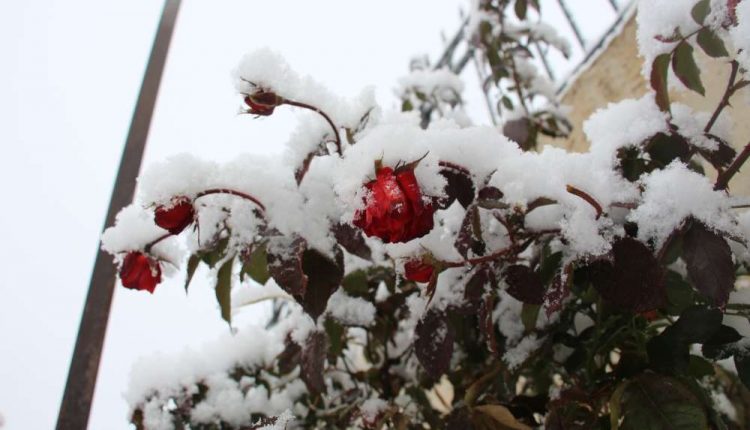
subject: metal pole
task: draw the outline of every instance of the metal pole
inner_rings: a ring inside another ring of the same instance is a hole
[[[116,269],[112,262],[111,257],[99,249],[95,262],[76,342],[57,422],[57,430],[79,430],[87,428],[90,411],[114,289],[116,276]],[[129,130],[105,221],[105,227],[113,225],[115,216],[120,209],[132,202],[137,176],[139,172],[146,141],[167,54],[181,0],[166,0]]]
[[[613,9],[617,12],[619,12],[619,6],[615,0],[609,0],[609,2]]]
[[[584,52],[586,51],[585,41],[576,23],[570,10],[564,0],[558,0],[558,3],[570,25],[573,31],[575,36],[581,47]]]

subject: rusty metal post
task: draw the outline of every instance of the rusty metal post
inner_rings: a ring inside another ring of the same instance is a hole
[[[97,254],[75,346],[56,426],[57,430],[81,430],[87,427],[109,314],[115,285],[116,269],[110,257],[100,249]],[[113,225],[115,217],[119,210],[132,202],[137,176],[139,172],[146,141],[168,50],[181,0],[166,0],[129,130],[105,221],[105,227]]]

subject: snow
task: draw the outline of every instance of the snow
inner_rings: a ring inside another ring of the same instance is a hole
[[[515,347],[510,348],[504,353],[503,358],[507,365],[509,370],[514,370],[519,366],[535,351],[539,348],[544,340],[544,338],[538,339],[535,334],[533,334],[523,338]]]
[[[464,89],[464,84],[460,77],[456,75],[447,69],[440,69],[436,70],[427,69],[423,70],[414,70],[408,75],[399,79],[399,85],[398,94],[407,94],[410,92],[419,92],[428,96],[434,96],[439,99],[446,100],[454,100],[458,101]]]
[[[710,151],[714,151],[719,148],[718,143],[714,140],[707,138],[704,133],[704,127],[709,122],[711,115],[707,112],[697,112],[688,106],[674,102],[671,106],[672,117],[672,122],[678,127],[680,135],[685,136],[693,146]],[[711,129],[712,134],[726,141],[730,138],[731,124],[730,117],[726,115],[721,115]]]
[[[115,226],[107,229],[102,236],[102,249],[112,254],[135,250],[142,250],[146,244],[167,233],[167,231],[155,225],[153,218],[153,212],[147,210],[136,204],[131,204],[120,211],[116,217],[116,221]]]
[[[667,115],[659,110],[652,93],[649,93],[639,99],[628,99],[609,104],[604,108],[600,108],[583,123],[583,130],[591,144],[590,151],[597,160],[606,165],[615,166],[617,162],[617,151],[621,148],[638,145],[659,132],[668,132]]]
[[[376,422],[378,415],[382,412],[388,407],[388,403],[381,399],[377,398],[371,398],[364,401],[360,407],[360,411],[364,419],[369,422]]]
[[[245,54],[233,73],[236,88],[238,92],[247,94],[255,92],[261,89],[274,92],[284,98],[314,106],[324,111],[340,126],[352,128],[356,127],[363,115],[375,105],[373,88],[367,88],[355,99],[347,100],[335,95],[322,85],[308,76],[302,77],[291,68],[281,55],[267,48]],[[248,81],[257,86],[249,85]]]
[[[298,311],[292,313],[270,331],[260,327],[250,326],[233,335],[228,334],[198,349],[186,349],[181,353],[172,355],[160,354],[141,358],[132,369],[129,386],[125,396],[132,410],[140,407],[144,414],[144,422],[149,430],[169,430],[174,429],[169,412],[172,400],[198,393],[198,383],[206,388],[204,399],[197,404],[190,414],[193,423],[210,423],[221,420],[239,427],[250,422],[251,414],[260,413],[270,416],[279,416],[275,429],[294,418],[291,414],[295,401],[307,391],[302,380],[285,381],[264,374],[263,378],[275,388],[270,394],[264,385],[255,382],[252,372],[238,380],[230,376],[233,369],[250,369],[267,367],[283,349],[285,336],[302,320],[309,319]]]
[[[675,161],[662,170],[657,170],[641,178],[641,184],[644,189],[642,200],[638,207],[629,214],[627,219],[638,224],[638,238],[644,241],[654,239],[657,249],[667,238],[687,217],[694,217],[715,230],[732,234],[738,234],[736,221],[730,213],[731,199],[723,192],[713,190],[713,185],[706,177],[695,172],[679,161]]]
[[[347,325],[353,325],[366,327],[372,325],[374,321],[376,310],[374,305],[363,299],[349,296],[344,292],[343,288],[339,288],[329,299],[326,312],[341,323]]]

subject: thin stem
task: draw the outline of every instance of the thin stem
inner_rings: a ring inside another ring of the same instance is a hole
[[[742,165],[747,161],[750,156],[750,142],[744,148],[737,156],[730,166],[723,172],[719,175],[715,184],[714,190],[723,190],[727,188],[729,182],[732,178],[739,170]]]
[[[144,252],[149,253],[151,249],[151,248],[163,240],[164,240],[172,236],[172,234],[171,233],[167,233],[149,242],[144,248]]]
[[[214,194],[228,194],[240,197],[250,201],[256,204],[261,210],[265,211],[265,207],[259,200],[252,196],[248,194],[241,192],[229,189],[210,189],[201,192],[196,195],[195,200],[204,196]]]
[[[711,129],[714,125],[724,108],[729,105],[729,100],[735,91],[735,83],[739,67],[737,60],[733,60],[731,63],[732,68],[727,86],[720,102],[704,129],[704,133],[709,133]]]
[[[341,157],[342,151],[341,141],[338,129],[329,116],[324,112],[316,107],[305,103],[299,102],[293,100],[285,99],[284,103],[289,105],[311,110],[317,113],[323,117],[328,123],[332,129],[334,133],[335,137],[335,141],[337,152]]]
[[[533,241],[537,239],[537,235],[528,239],[522,245],[511,245],[510,247],[500,250],[489,255],[457,262],[441,262],[446,267],[460,267],[468,265],[477,265],[495,260],[510,254],[521,252],[529,246]]]
[[[568,193],[575,195],[581,198],[592,206],[596,211],[596,219],[598,220],[601,216],[603,212],[602,206],[589,194],[577,188],[567,184],[566,189]]]

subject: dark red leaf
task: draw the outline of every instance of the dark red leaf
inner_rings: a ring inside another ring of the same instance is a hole
[[[447,315],[442,311],[438,311],[430,309],[417,324],[415,331],[415,339],[414,346],[416,355],[419,361],[429,376],[436,380],[442,375],[446,373],[449,369],[454,346],[454,331],[448,323]]]
[[[633,238],[626,237],[618,239],[613,245],[612,252],[613,261],[597,261],[589,266],[592,283],[606,301],[617,308],[639,313],[659,308],[664,305],[666,298],[665,275],[655,256],[647,246]]]
[[[448,198],[441,202],[441,207],[445,208],[449,206],[456,200],[466,209],[474,199],[475,195],[475,188],[471,176],[468,172],[461,169],[448,168],[444,168],[439,172],[446,179],[447,183],[444,191]]]
[[[463,220],[454,245],[460,254],[468,259],[469,251],[471,251],[476,255],[482,255],[485,250],[485,244],[481,237],[477,234],[477,228],[479,221],[479,214],[478,207],[471,205],[467,211]]]
[[[280,237],[274,237],[269,240],[267,251],[268,269],[270,274],[279,286],[285,291],[293,296],[304,296],[307,288],[308,280],[302,269],[302,255],[306,247],[305,239],[297,238],[292,239]]]
[[[710,300],[713,305],[721,307],[725,306],[735,283],[735,274],[731,250],[724,238],[710,230],[699,221],[693,221],[683,236],[683,258],[687,266],[688,277],[694,287]]]
[[[327,346],[327,339],[324,332],[315,331],[309,335],[302,350],[301,359],[301,371],[300,376],[307,388],[312,394],[317,395],[325,391],[325,384],[323,376]]]
[[[526,266],[520,265],[513,265],[505,269],[504,275],[505,280],[508,285],[507,292],[516,299],[524,303],[537,305],[541,305],[544,301],[545,290],[541,279],[539,275]]]
[[[341,284],[344,272],[343,254],[338,246],[334,250],[334,260],[314,249],[309,249],[304,251],[302,259],[302,269],[308,281],[306,291],[303,297],[296,297],[306,312],[315,320],[326,310],[328,300]]]
[[[553,280],[551,287],[545,293],[543,300],[544,308],[545,312],[548,317],[554,313],[561,310],[566,298],[570,295],[570,291],[567,280],[564,282],[561,274],[556,274]]]
[[[494,324],[492,314],[494,310],[494,296],[488,294],[481,303],[478,316],[479,320],[479,326],[480,332],[484,338],[488,349],[491,353],[497,357],[501,356],[500,355],[494,328]]]
[[[670,110],[670,105],[667,81],[668,77],[668,72],[670,61],[670,53],[658,55],[653,62],[650,77],[650,83],[652,88],[655,92],[656,103],[660,110],[666,112]]]
[[[532,131],[531,133],[532,123],[528,118],[523,117],[513,120],[507,121],[503,127],[503,134],[511,140],[517,143],[521,149],[526,150],[530,149],[533,138],[531,140]]]
[[[361,231],[348,224],[340,223],[333,226],[332,231],[333,229],[334,236],[339,244],[350,253],[364,259],[369,260],[371,259],[371,251],[364,238]]]

